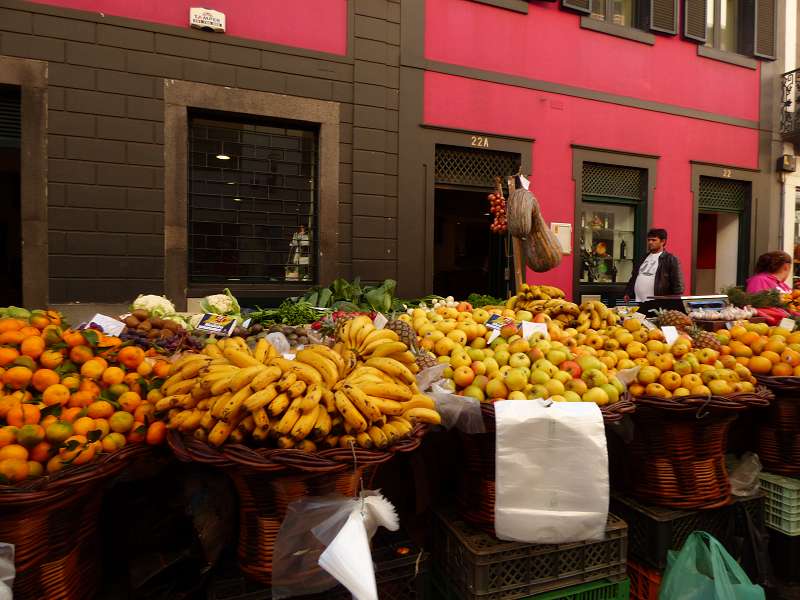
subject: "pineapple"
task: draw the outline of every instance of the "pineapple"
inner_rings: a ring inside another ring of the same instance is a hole
[[[722,346],[717,337],[714,333],[702,329],[698,327],[688,327],[685,332],[692,338],[694,347],[698,349],[709,348],[716,351],[720,351]]]
[[[691,318],[686,314],[676,310],[668,310],[660,309],[656,311],[656,319],[658,327],[669,326],[674,326],[678,329],[683,329],[692,326],[693,323]]]
[[[405,344],[412,352],[418,349],[416,332],[414,330],[407,322],[399,319],[393,319],[386,324],[385,328],[394,331],[399,336],[399,340]]]
[[[415,356],[415,361],[420,370],[424,370],[435,366],[439,363],[435,356],[431,353],[423,349],[417,350],[412,350]]]

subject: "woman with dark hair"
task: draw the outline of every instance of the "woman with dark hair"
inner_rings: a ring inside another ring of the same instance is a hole
[[[775,289],[782,293],[787,293],[791,292],[791,287],[785,283],[792,270],[792,258],[788,253],[781,251],[773,251],[761,255],[758,259],[754,275],[748,279],[746,289],[748,293]]]

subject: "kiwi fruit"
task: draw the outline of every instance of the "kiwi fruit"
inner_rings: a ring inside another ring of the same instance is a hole
[[[153,327],[149,320],[144,320],[139,324],[137,328],[143,331],[149,332]]]
[[[149,317],[149,312],[143,309],[138,309],[134,311],[133,311],[132,315],[138,319],[140,321],[144,321],[148,319]]]
[[[123,322],[124,322],[126,326],[132,328],[136,328],[140,324],[140,320],[135,317],[136,316],[131,315],[127,317],[126,317]]]

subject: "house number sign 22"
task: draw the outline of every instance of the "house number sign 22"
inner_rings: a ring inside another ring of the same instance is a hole
[[[482,136],[476,136],[472,135],[471,138],[471,146],[476,147],[484,147],[489,148],[489,141],[488,137]]]

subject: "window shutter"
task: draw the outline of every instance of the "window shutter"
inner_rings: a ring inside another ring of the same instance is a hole
[[[706,0],[684,0],[684,21],[683,34],[685,38],[704,43],[706,42]]]
[[[643,25],[651,30],[656,32],[674,35],[678,33],[678,0],[644,0],[644,8],[648,13],[648,19]]]
[[[776,0],[755,0],[755,15],[754,42],[753,55],[760,58],[769,59],[776,59]]]
[[[591,10],[591,0],[562,0],[562,7],[572,10],[585,14],[590,14]]]

